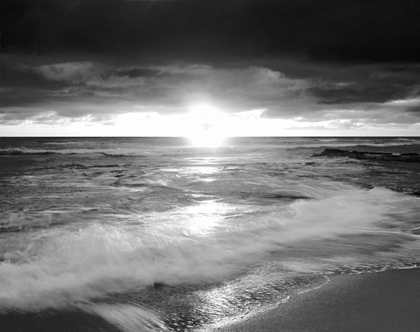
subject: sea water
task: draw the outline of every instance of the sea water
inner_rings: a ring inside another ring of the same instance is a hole
[[[290,296],[319,287],[328,280],[328,274],[377,272],[385,269],[417,267],[420,263],[420,164],[341,158],[313,157],[327,148],[396,153],[420,153],[420,138],[228,138],[217,148],[197,147],[185,138],[0,138],[0,331],[189,331],[207,329],[285,302]]]

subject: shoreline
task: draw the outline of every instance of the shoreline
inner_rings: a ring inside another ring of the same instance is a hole
[[[262,313],[222,327],[211,329],[202,329],[206,331],[233,332],[323,332],[327,331],[336,332],[371,331],[414,332],[420,329],[420,268],[392,270],[374,273],[351,275],[340,275],[332,276],[330,282],[319,288],[294,296],[286,303]]]

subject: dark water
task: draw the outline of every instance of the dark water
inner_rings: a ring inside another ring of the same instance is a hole
[[[213,327],[283,302],[296,293],[309,290],[326,282],[329,273],[366,273],[393,268],[410,268],[420,264],[420,204],[416,193],[420,192],[420,164],[343,158],[311,157],[328,147],[361,151],[404,153],[420,153],[420,138],[230,138],[217,148],[194,147],[188,140],[179,138],[1,138],[0,144],[0,331],[186,331]]]

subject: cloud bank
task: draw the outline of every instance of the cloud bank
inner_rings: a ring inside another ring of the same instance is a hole
[[[118,126],[125,114],[137,114],[138,121],[151,121],[151,113],[158,129],[158,122],[184,116],[196,105],[207,104],[236,119],[252,113],[255,120],[271,128],[270,135],[276,134],[275,127],[281,128],[278,135],[284,133],[284,128],[314,128],[320,131],[342,130],[344,134],[395,133],[415,133],[420,122],[420,25],[417,21],[419,6],[417,1],[356,1],[341,3],[329,0],[315,3],[309,0],[281,1],[98,1],[6,0],[5,10],[3,52],[0,56],[2,71],[0,126],[19,130],[19,125],[62,127],[75,124],[107,127]],[[251,134],[257,132],[247,125]]]

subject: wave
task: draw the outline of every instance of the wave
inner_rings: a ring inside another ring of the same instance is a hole
[[[334,142],[339,140],[336,138],[320,138],[318,139],[314,139],[314,141],[325,142]]]
[[[50,150],[36,150],[21,148],[11,148],[7,149],[0,149],[0,155],[22,155],[26,154],[43,155],[60,154],[64,154],[66,153]],[[69,154],[73,154],[75,153],[71,153]]]
[[[409,138],[397,138],[394,140],[401,141],[420,141],[419,139]]]
[[[127,151],[127,153],[122,153],[118,151],[110,151],[104,152],[103,150],[93,149],[67,149],[55,150],[39,149],[17,148],[9,148],[5,149],[0,149],[0,155],[12,156],[27,155],[66,155],[89,154],[97,154],[102,155],[106,157],[117,158],[134,156],[137,157],[145,156],[144,153],[139,152],[135,150],[131,151]]]
[[[224,315],[245,312],[264,303],[272,303],[286,298],[295,291],[313,287],[313,283],[324,281],[319,273],[355,273],[375,271],[386,268],[404,268],[418,264],[420,248],[416,218],[420,211],[418,199],[382,188],[364,189],[341,185],[321,192],[311,199],[298,192],[272,194],[283,204],[260,205],[228,204],[220,200],[208,199],[194,205],[183,206],[163,212],[155,212],[138,216],[141,223],[105,223],[98,220],[92,224],[72,226],[68,223],[59,228],[48,227],[33,229],[31,234],[13,234],[12,245],[0,244],[3,260],[0,264],[0,314],[14,311],[37,312],[50,308],[61,310],[76,308],[101,317],[110,323],[126,331],[159,331],[169,327],[196,325]]]
[[[348,148],[352,147],[356,148],[371,147],[403,147],[405,146],[410,147],[414,145],[419,145],[420,141],[407,142],[402,142],[377,143],[372,142],[368,143],[352,142],[346,142],[342,143],[338,142],[321,142],[313,144],[302,144],[295,146],[283,147],[289,150],[309,149],[322,148],[344,148],[348,147]]]
[[[221,280],[251,264],[287,253],[289,257],[293,256],[293,249],[306,247],[309,254],[311,245],[316,245],[318,252],[331,252],[331,242],[317,242],[321,239],[335,239],[338,253],[346,254],[339,246],[342,237],[364,234],[369,228],[369,237],[373,232],[394,229],[402,241],[407,238],[414,241],[410,232],[405,233],[393,221],[392,216],[395,206],[407,208],[417,199],[384,189],[375,188],[371,190],[352,190],[339,196],[318,200],[300,200],[280,208],[269,207],[265,210],[248,210],[240,206],[233,208],[225,204],[212,201],[190,207],[181,208],[177,212],[161,213],[155,222],[142,225],[110,226],[95,224],[73,232],[66,228],[46,229],[34,234],[29,244],[20,243],[24,246],[15,257],[11,251],[0,268],[3,280],[0,291],[0,306],[9,306],[18,308],[59,306],[92,298],[104,296],[110,292],[119,293],[152,285],[156,282],[170,285],[183,283]],[[358,253],[358,244],[366,251],[377,245],[382,247],[384,243],[357,244],[355,248],[347,247],[348,252]],[[155,214],[145,218],[157,218]]]
[[[137,304],[103,304],[93,303],[91,304],[78,306],[79,308],[88,312],[98,315],[110,323],[120,328],[124,331],[137,332],[135,331],[150,332],[167,332],[172,331],[165,324],[159,314],[154,312],[149,309]]]
[[[416,163],[420,163],[420,155],[417,153],[399,153],[397,154],[389,152],[373,152],[371,151],[367,152],[349,151],[337,149],[330,149],[328,148],[319,154],[312,155],[312,157],[345,157],[363,160],[391,161],[411,162]]]
[[[128,157],[131,155],[125,154],[109,153],[101,152],[101,154],[107,157],[113,157],[117,158],[122,157]]]
[[[72,149],[54,150],[38,149],[16,148],[10,148],[6,149],[0,149],[0,155],[10,155],[14,156],[19,155],[55,155],[53,154],[61,155],[65,155],[88,154],[99,154],[103,155],[107,157],[125,157],[129,155],[125,154],[109,152],[104,152],[100,150],[88,149]]]

